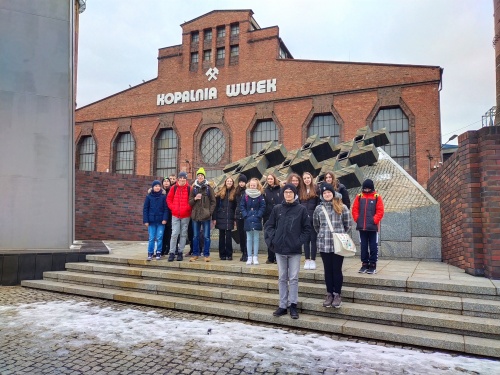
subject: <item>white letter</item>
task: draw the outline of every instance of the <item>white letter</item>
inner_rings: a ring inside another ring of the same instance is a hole
[[[196,101],[195,95],[194,94],[194,90],[190,90],[190,101]]]
[[[157,106],[161,105],[165,105],[165,94],[158,94],[157,97]]]
[[[267,80],[267,92],[275,92],[276,90],[276,79],[271,79],[273,80]]]
[[[185,102],[189,102],[189,91],[184,91],[182,95],[182,100],[183,104]]]
[[[168,93],[165,98],[166,104],[172,104],[174,101],[174,95],[172,93]]]
[[[174,103],[178,103],[182,98],[182,93],[180,92],[175,92],[174,95]]]
[[[251,86],[250,95],[254,94],[256,90],[256,83],[255,81],[251,83]]]
[[[194,100],[199,101],[200,101],[204,100],[203,90],[202,89],[198,89],[196,92],[196,99]]]
[[[249,82],[245,83],[242,83],[241,86],[241,94],[246,96],[247,95],[248,95],[250,91],[250,87],[251,83]]]
[[[262,80],[257,82],[257,93],[265,93],[266,91],[266,81],[264,80]]]
[[[213,87],[209,89],[209,94],[208,99],[217,99],[217,89],[214,87]]]
[[[226,86],[226,93],[228,97],[238,96],[240,92],[240,84],[232,84]]]

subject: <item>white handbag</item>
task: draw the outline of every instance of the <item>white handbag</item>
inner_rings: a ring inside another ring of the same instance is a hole
[[[338,255],[346,257],[350,257],[354,256],[356,252],[356,248],[354,243],[348,233],[337,233],[333,231],[333,227],[328,214],[324,206],[321,206],[326,218],[327,223],[331,232],[333,236],[334,244],[334,253]]]

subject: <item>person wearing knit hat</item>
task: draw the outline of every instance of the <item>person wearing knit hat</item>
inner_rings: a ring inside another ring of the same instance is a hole
[[[206,173],[203,167],[201,167],[197,170],[196,175],[197,176],[201,174],[204,176],[202,177],[206,177]]]
[[[236,203],[235,216],[236,224],[238,235],[238,239],[240,248],[241,254],[240,261],[247,262],[248,258],[247,247],[247,241],[246,232],[244,229],[244,219],[242,215],[240,206],[241,200],[245,195],[246,186],[247,178],[244,174],[240,174],[238,178],[238,183],[236,187],[235,194]]]
[[[327,293],[322,307],[333,307],[338,308],[342,305],[341,297],[341,293],[343,282],[342,268],[344,257],[335,253],[334,244],[334,237],[330,227],[329,220],[334,233],[345,233],[349,231],[352,225],[352,218],[349,209],[343,202],[342,195],[334,189],[333,185],[324,182],[321,187],[322,201],[321,205],[317,206],[313,214],[312,218],[314,230],[317,234],[318,242],[318,247],[324,266],[324,279]]]
[[[210,261],[210,235],[211,219],[215,208],[216,202],[215,195],[212,187],[210,187],[205,177],[206,175],[204,168],[202,167],[196,171],[196,180],[192,187],[189,197],[189,203],[192,208],[191,216],[193,232],[193,254],[189,261],[192,262],[198,260],[200,252],[200,230],[203,230],[204,243],[203,250],[205,263]]]
[[[168,209],[165,197],[162,193],[161,181],[155,179],[152,184],[152,190],[146,196],[143,207],[143,222],[148,229],[148,233],[149,237],[148,242],[148,255],[147,259],[148,261],[152,259],[155,251],[155,242],[156,244],[156,259],[161,260],[161,253],[164,229],[166,223],[168,218]]]
[[[267,245],[270,250],[275,252],[278,266],[279,305],[276,311],[273,312],[273,316],[277,317],[286,315],[288,306],[290,307],[290,315],[292,319],[299,319],[297,307],[298,299],[298,281],[303,244],[309,239],[311,228],[311,222],[306,208],[295,199],[297,192],[297,188],[292,184],[285,184],[282,190],[284,199],[283,203],[275,205],[268,220],[265,225],[265,240]]]
[[[182,178],[186,179],[188,178],[188,174],[184,171],[181,171],[180,173],[179,171],[178,178]]]
[[[356,228],[360,234],[361,259],[362,265],[358,273],[376,274],[376,265],[378,258],[378,234],[379,226],[384,214],[384,205],[381,196],[375,190],[374,182],[370,179],[366,179],[362,185],[362,193],[357,195],[353,203],[352,210],[352,215],[356,224]]]
[[[239,178],[238,176],[238,182],[242,182],[247,183],[248,181],[247,177],[243,174],[240,174]]]

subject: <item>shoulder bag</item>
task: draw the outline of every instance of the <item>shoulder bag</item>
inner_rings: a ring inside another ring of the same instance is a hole
[[[348,233],[338,233],[334,232],[332,224],[328,214],[324,206],[321,206],[326,218],[327,223],[331,232],[333,236],[334,244],[334,253],[338,255],[346,257],[350,257],[354,256],[356,252],[356,248],[354,243]]]

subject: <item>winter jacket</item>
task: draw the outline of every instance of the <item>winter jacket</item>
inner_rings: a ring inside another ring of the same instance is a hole
[[[194,221],[206,221],[211,219],[213,213],[215,208],[216,202],[213,189],[206,183],[205,179],[203,184],[199,184],[196,181],[191,188],[191,191],[189,197],[189,205],[192,207],[191,218]],[[202,197],[201,199],[197,200],[194,199],[197,194],[201,193]]]
[[[311,230],[311,221],[307,213],[307,209],[295,200],[295,202],[279,204],[274,207],[268,220],[265,225],[265,241],[269,249],[278,254],[287,255],[302,254],[302,246],[309,238]]]
[[[236,220],[239,220],[243,219],[240,206],[241,200],[245,195],[245,190],[241,190],[240,194],[236,194],[235,196],[236,200],[236,204],[235,215]]]
[[[363,193],[356,195],[352,209],[352,216],[357,225],[356,226],[356,230],[374,231],[378,231],[379,224],[384,214],[384,205],[381,197],[376,192],[368,193]]]
[[[304,206],[307,210],[307,212],[311,219],[313,216],[313,214],[316,208],[320,203],[319,195],[315,197],[313,197],[306,200],[300,201],[300,204]]]
[[[190,217],[192,209],[189,203],[189,192],[192,188],[187,184],[181,186],[176,183],[171,187],[169,192],[167,196],[167,204],[173,216],[179,219],[187,218]]]
[[[143,224],[148,223],[154,225],[160,224],[168,219],[168,208],[165,199],[165,195],[161,191],[157,193],[153,191],[146,196],[143,207]]]
[[[352,220],[350,212],[347,206],[344,203],[343,209],[341,214],[336,213],[331,202],[324,202],[316,208],[313,215],[313,224],[314,230],[318,233],[317,238],[317,248],[319,252],[330,253],[334,252],[334,246],[333,235],[330,229],[322,208],[322,205],[326,210],[333,228],[333,232],[338,233],[345,233],[349,231],[352,225]]]
[[[349,208],[351,208],[351,204],[349,194],[346,188],[343,184],[339,183],[338,184],[338,190],[337,190],[342,196],[342,200],[343,204],[347,206]],[[318,195],[320,196],[320,200],[323,201],[323,199],[321,193],[321,185],[319,185],[318,188]]]
[[[241,197],[240,208],[244,222],[244,230],[247,231],[256,230],[260,231],[263,229],[262,220],[266,205],[265,200],[263,195],[260,195],[256,198],[252,198],[246,194]]]
[[[224,200],[219,197],[216,198],[216,207],[211,218],[216,221],[215,228],[223,230],[232,230],[234,227],[235,218],[236,200],[229,200],[229,192],[227,192]]]
[[[265,212],[263,216],[264,222],[268,220],[274,206],[282,202],[280,199],[280,190],[281,190],[279,185],[274,185],[276,186],[267,186],[264,192],[264,195],[266,206]]]

